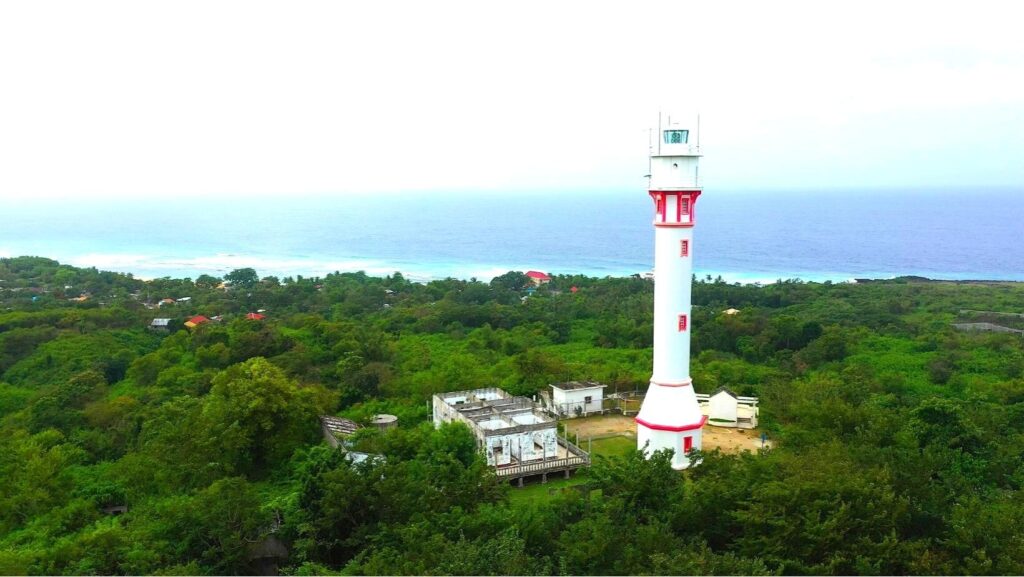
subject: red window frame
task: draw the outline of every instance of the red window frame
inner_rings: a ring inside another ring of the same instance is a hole
[[[680,240],[680,257],[689,257],[689,240]]]
[[[678,328],[679,332],[687,331],[688,319],[686,314],[682,314],[678,316]]]
[[[687,453],[691,451],[693,447],[693,436],[685,436],[683,439],[683,453]]]
[[[687,197],[681,197],[679,205],[680,213],[682,215],[690,215],[690,199]]]

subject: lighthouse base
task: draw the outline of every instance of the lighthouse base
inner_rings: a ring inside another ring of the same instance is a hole
[[[671,463],[674,469],[681,470],[697,464],[689,458],[691,451],[702,449],[702,430],[708,417],[702,414],[693,389],[689,383],[668,385],[658,384],[652,381],[640,412],[636,418],[638,449],[645,452],[648,457],[657,450],[670,449],[674,452]]]

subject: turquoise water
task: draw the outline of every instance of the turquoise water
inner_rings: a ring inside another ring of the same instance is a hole
[[[527,194],[413,194],[237,200],[173,199],[166,200],[41,202],[1,207],[0,256],[41,255],[82,266],[133,273],[141,277],[219,275],[249,265],[263,275],[321,275],[337,270],[387,274],[397,270],[417,280],[449,276],[486,279],[509,270],[537,269],[549,272],[620,276],[651,270],[653,259],[652,205],[644,190],[626,192]],[[763,192],[706,190],[696,205],[695,270],[698,275],[722,276],[731,281],[768,282],[781,278],[848,280],[855,277],[883,278],[911,274],[934,278],[1024,280],[1024,252],[1019,244],[1024,228],[1024,190],[941,191],[931,190]]]

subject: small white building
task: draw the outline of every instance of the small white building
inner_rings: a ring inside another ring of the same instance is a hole
[[[150,324],[150,328],[154,330],[168,331],[171,320],[170,318],[154,318]]]
[[[721,387],[710,395],[698,393],[697,398],[703,414],[708,417],[707,424],[714,426],[747,429],[757,428],[759,411],[758,397],[750,397],[738,396],[727,388]]]
[[[557,414],[564,417],[586,416],[592,413],[600,413],[603,409],[603,393],[606,385],[591,381],[582,382],[576,381],[551,384],[552,394],[551,401],[552,407]]]
[[[499,477],[514,479],[534,474],[546,475],[550,472],[564,471],[567,477],[570,470],[589,465],[589,455],[567,440],[558,437],[557,420],[542,410],[530,399],[512,396],[499,388],[485,388],[437,394],[433,398],[433,421],[436,428],[447,422],[461,422],[467,425],[477,438],[478,446],[485,455],[488,463],[496,468]]]

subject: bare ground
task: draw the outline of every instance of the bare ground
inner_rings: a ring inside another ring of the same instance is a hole
[[[565,420],[569,438],[574,441],[578,433],[581,444],[589,437],[598,438],[618,435],[635,438],[636,434],[636,425],[633,417],[612,414]],[[703,429],[703,448],[707,450],[717,448],[727,453],[737,453],[743,451],[755,451],[761,447],[760,431],[729,428],[706,425]]]

